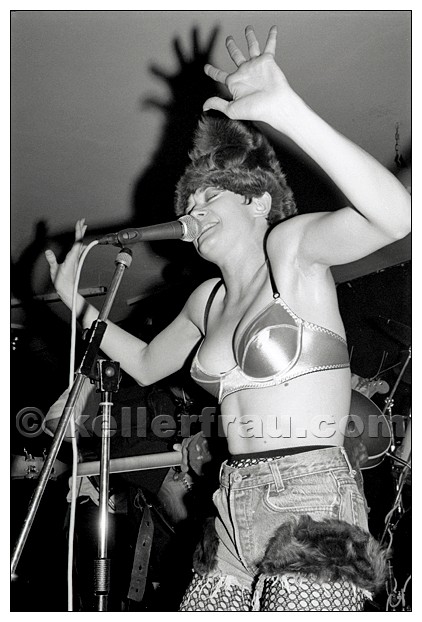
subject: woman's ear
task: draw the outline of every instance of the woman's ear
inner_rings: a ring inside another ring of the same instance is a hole
[[[271,196],[267,191],[260,197],[253,198],[252,202],[254,207],[254,217],[267,217],[271,209],[272,200]]]

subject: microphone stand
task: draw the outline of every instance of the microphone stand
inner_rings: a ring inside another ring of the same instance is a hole
[[[101,448],[99,494],[99,526],[98,557],[94,562],[94,592],[97,599],[98,611],[107,611],[107,604],[110,585],[110,560],[107,556],[108,528],[109,475],[110,471],[110,425],[111,421],[112,393],[118,391],[120,379],[120,365],[113,361],[97,360],[98,378],[98,385],[101,391]]]
[[[102,308],[97,319],[93,323],[89,333],[89,341],[80,368],[76,373],[74,382],[72,386],[50,448],[39,477],[37,485],[31,499],[26,517],[12,556],[11,565],[11,579],[16,578],[16,569],[33,523],[59,450],[84,381],[93,374],[100,345],[107,326],[105,321],[108,317],[126,267],[130,267],[132,260],[132,254],[129,249],[125,248],[120,250],[115,260],[116,268]],[[107,491],[102,491],[102,497],[108,496],[108,464],[103,465],[103,472],[100,476],[100,481],[107,484]],[[101,533],[100,538],[101,553],[105,553],[106,539]],[[100,504],[102,498],[100,490]],[[105,398],[104,402],[110,401]]]

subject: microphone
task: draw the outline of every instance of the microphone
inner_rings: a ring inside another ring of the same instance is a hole
[[[103,245],[111,244],[117,246],[124,246],[140,242],[159,240],[175,239],[179,239],[186,242],[192,242],[199,237],[201,230],[201,224],[196,218],[190,215],[185,215],[175,221],[160,224],[137,228],[130,228],[114,233],[108,234],[98,240],[98,244]]]

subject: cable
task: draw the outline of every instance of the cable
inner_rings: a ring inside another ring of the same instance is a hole
[[[70,428],[72,444],[72,484],[71,491],[70,514],[68,545],[67,581],[68,585],[68,611],[73,611],[73,548],[75,526],[76,501],[78,492],[77,485],[78,450],[75,429],[74,413],[72,413],[70,419]],[[94,240],[84,249],[79,258],[74,283],[73,290],[71,316],[71,331],[70,352],[69,375],[69,391],[72,387],[74,382],[75,368],[76,325],[76,304],[79,282],[83,264],[88,254],[93,247],[98,244],[98,240]],[[82,479],[78,485],[81,486]]]
[[[403,587],[401,591],[401,595],[403,607],[403,610],[406,610],[406,602],[405,595],[408,583],[412,579],[412,575],[409,575],[406,581],[405,582]]]

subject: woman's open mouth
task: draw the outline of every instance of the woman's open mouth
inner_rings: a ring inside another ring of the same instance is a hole
[[[204,226],[200,234],[198,239],[202,238],[205,233],[216,226],[218,223],[219,222],[215,222],[213,223],[209,223]]]

